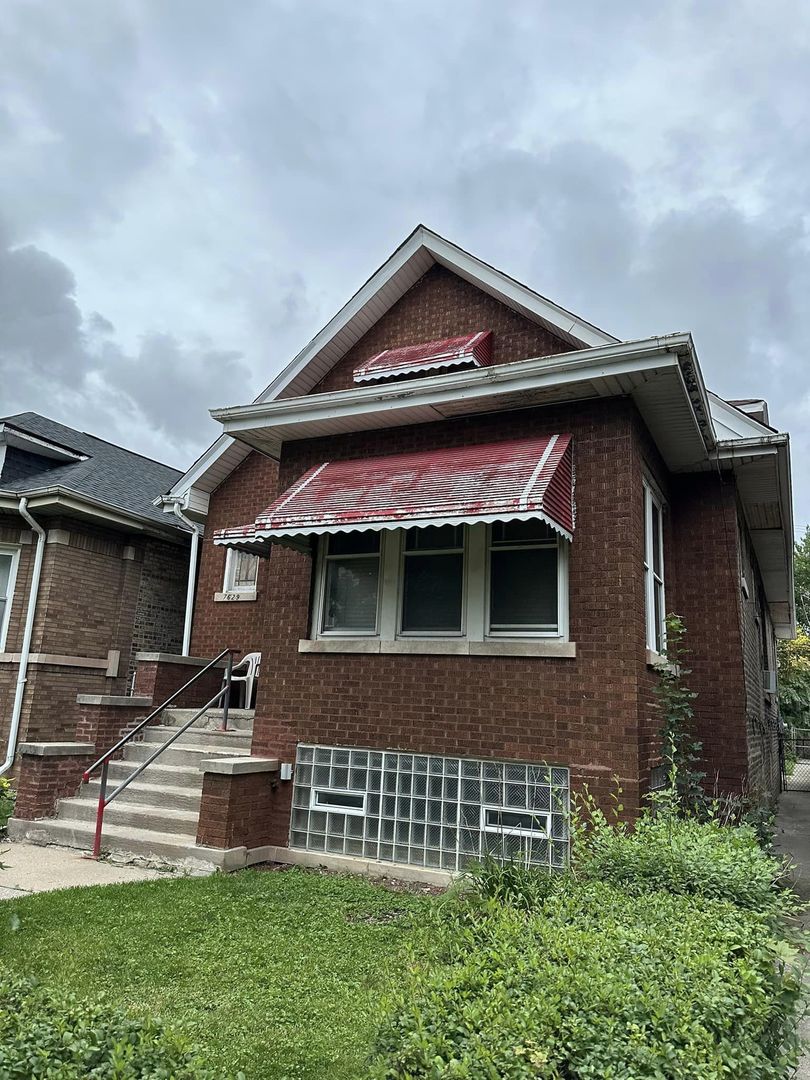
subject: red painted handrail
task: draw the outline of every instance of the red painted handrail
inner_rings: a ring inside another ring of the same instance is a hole
[[[226,649],[211,661],[151,712],[83,773],[83,782],[87,783],[97,768],[101,767],[100,787],[92,858],[98,858],[100,854],[104,812],[107,806],[138,776],[171,745],[202,715],[218,701],[223,700],[223,719],[222,730],[227,730],[227,725],[233,663],[233,650]],[[218,693],[179,728],[107,796],[106,792],[109,762],[112,756],[139,734],[143,728],[201,676],[223,659],[226,658],[224,685]]]

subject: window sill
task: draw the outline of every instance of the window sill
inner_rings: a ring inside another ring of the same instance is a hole
[[[215,593],[213,598],[215,602],[234,602],[255,601],[257,598],[257,591],[255,590],[246,590],[222,592]]]
[[[659,653],[650,649],[646,649],[646,662],[647,666],[662,671],[666,671],[677,674],[679,673],[678,666],[671,663],[664,654]]]
[[[464,640],[410,639],[384,640],[365,638],[325,638],[321,639],[300,639],[298,645],[298,653],[334,653],[424,655],[446,655],[469,656],[571,658],[576,658],[576,643],[545,640],[519,641],[493,641],[473,642]]]

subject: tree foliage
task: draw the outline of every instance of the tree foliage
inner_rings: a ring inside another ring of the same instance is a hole
[[[786,724],[793,726],[810,726],[810,526],[807,526],[803,538],[794,545],[794,588],[798,635],[794,641],[779,641],[778,646],[779,698],[782,717]]]

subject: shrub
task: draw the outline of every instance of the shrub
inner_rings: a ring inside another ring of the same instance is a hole
[[[15,802],[16,794],[9,780],[4,777],[0,777],[0,835],[4,832],[9,818],[12,816]]]
[[[6,1080],[26,1080],[38,1077],[58,1077],[62,1080],[152,1078],[172,1078],[176,1080],[200,1080],[212,1077],[182,1040],[165,1030],[154,1019],[137,1017],[102,1003],[92,1004],[80,1001],[73,995],[47,989],[31,979],[17,976],[0,966],[0,1075]]]
[[[797,1057],[796,1021],[800,1000],[799,979],[788,970],[789,952],[764,916],[725,901],[654,892],[633,895],[615,885],[560,876],[533,912],[474,892],[457,894],[439,905],[421,940],[414,945],[407,980],[389,1003],[369,1071],[376,1080],[586,1080],[644,1080],[648,1078],[770,1080],[787,1076]]]
[[[590,828],[578,828],[574,848],[575,870],[582,875],[621,886],[633,894],[655,890],[727,900],[744,909],[758,911],[773,919],[798,909],[793,895],[779,887],[785,871],[785,863],[763,851],[754,828],[750,826],[725,827],[718,820],[699,821],[693,818],[681,818],[665,810],[659,814],[646,811],[632,828],[623,823],[610,824],[598,810],[590,810]]]

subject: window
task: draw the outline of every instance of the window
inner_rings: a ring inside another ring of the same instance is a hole
[[[344,747],[299,745],[297,749],[290,829],[291,847],[385,861],[456,870],[488,856],[559,868],[565,866],[568,854],[569,771],[566,767]]]
[[[255,591],[256,587],[259,559],[257,555],[229,548],[226,555],[224,586],[224,592],[240,592]]]
[[[402,638],[459,638],[471,641],[532,637],[567,638],[567,543],[542,521],[531,521],[461,526],[450,525],[334,535],[321,539],[315,627],[321,635],[378,637],[383,640]]]
[[[18,556],[18,549],[12,548],[0,548],[0,652],[5,649],[17,568]]]
[[[462,628],[464,561],[464,526],[439,526],[406,530],[403,557],[403,589],[401,627],[402,633],[445,634],[461,634]]]
[[[645,481],[644,486],[644,568],[647,648],[661,654],[666,647],[665,632],[665,613],[663,547],[663,519],[662,504]]]
[[[542,521],[498,523],[492,526],[489,554],[490,578],[490,603],[489,628],[491,633],[557,633],[559,625],[558,606],[558,546],[556,534]]]
[[[332,535],[326,538],[324,562],[324,590],[322,632],[337,632],[347,634],[372,634],[376,632],[378,621],[378,593],[380,570],[381,536],[379,532],[366,531]]]

